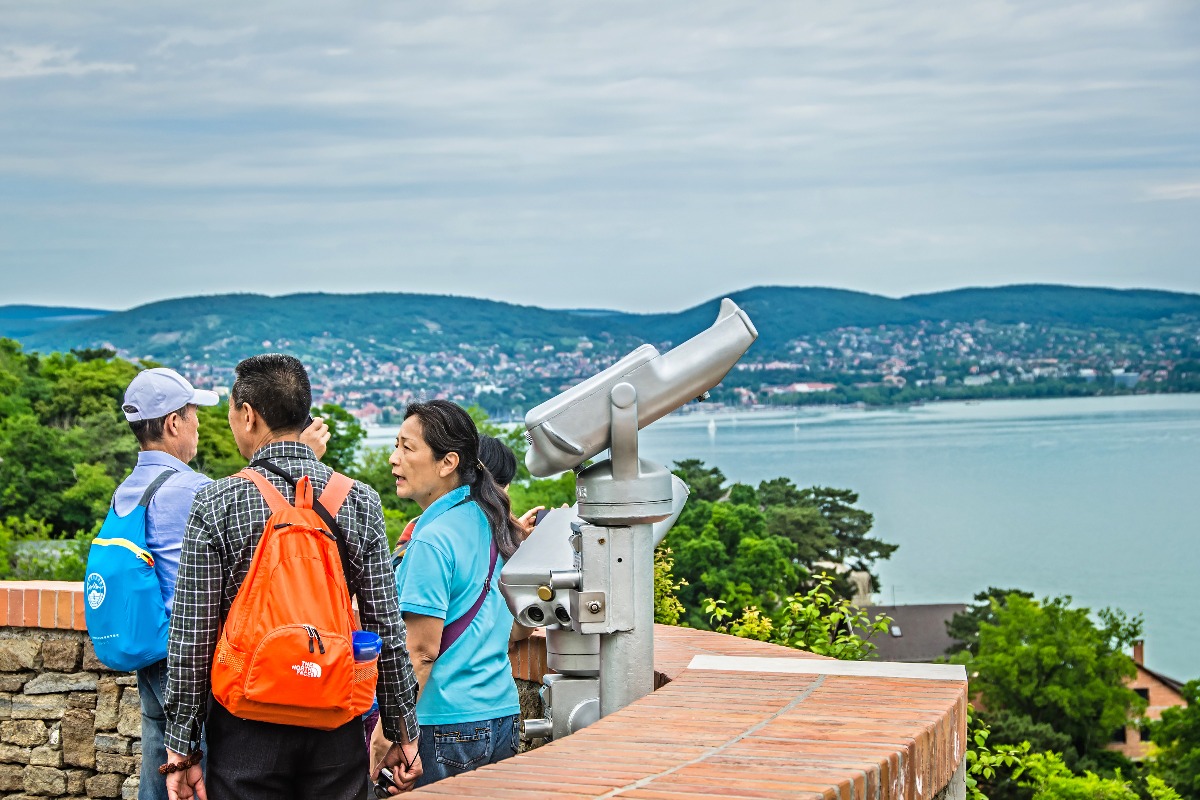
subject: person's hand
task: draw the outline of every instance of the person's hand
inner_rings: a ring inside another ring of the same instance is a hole
[[[409,742],[393,743],[378,765],[371,771],[371,778],[373,782],[377,782],[381,768],[386,767],[390,769],[393,780],[399,788],[389,789],[389,793],[393,795],[413,790],[417,780],[423,773],[423,768],[418,750],[418,742]]]
[[[314,417],[312,423],[300,433],[299,438],[301,442],[307,445],[312,449],[319,460],[325,455],[327,444],[331,435],[330,429],[322,417]]]
[[[383,758],[389,750],[392,744],[383,734],[382,728],[382,724],[377,723],[372,733],[369,752],[369,772],[373,775],[377,775]]]
[[[166,777],[166,787],[169,800],[191,800],[195,797],[199,800],[207,800],[202,768],[198,763],[185,770],[170,773]],[[185,760],[184,756],[167,748],[168,763],[179,763]]]
[[[536,519],[538,512],[544,510],[545,506],[538,505],[532,508],[515,520],[523,532],[523,538],[527,538],[531,534],[536,523]]]

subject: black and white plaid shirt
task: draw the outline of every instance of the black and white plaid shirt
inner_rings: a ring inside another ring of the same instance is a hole
[[[271,511],[256,487],[246,479],[229,477],[206,486],[197,493],[186,526],[170,629],[167,681],[164,706],[167,722],[164,744],[173,751],[186,755],[198,748],[211,685],[210,675],[219,629],[248,572],[257,543]],[[411,742],[419,735],[415,710],[418,687],[406,647],[406,633],[399,609],[396,583],[392,573],[380,499],[373,489],[357,481],[336,517],[345,535],[350,566],[349,584],[357,591],[361,628],[379,634],[383,640],[377,692],[384,734],[392,741],[400,741],[401,723]],[[253,460],[266,459],[296,478],[307,474],[318,497],[331,473],[308,446],[294,441],[269,443],[254,454]],[[295,492],[281,477],[259,469],[290,502]]]

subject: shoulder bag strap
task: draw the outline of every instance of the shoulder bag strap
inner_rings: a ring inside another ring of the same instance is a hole
[[[176,472],[175,468],[167,467],[149,485],[139,500],[137,505],[142,507],[147,508],[157,490]],[[116,490],[110,500],[110,509],[115,509]]]
[[[173,468],[167,467],[149,485],[139,500],[138,506],[147,509],[155,494],[168,479],[178,471]],[[148,549],[149,545],[144,541],[148,537],[149,515],[147,514],[143,520],[143,543]],[[112,501],[112,508],[115,509],[115,491]],[[152,558],[150,565],[154,563]]]
[[[349,557],[344,534],[335,517],[353,486],[353,480],[335,471],[331,476],[324,490],[312,507],[317,514],[328,526],[336,541],[345,579],[352,596],[357,592],[350,581]],[[278,466],[266,459],[260,459],[250,463],[249,467],[259,467],[279,476],[294,488],[297,482],[295,478]],[[253,474],[269,486],[271,485],[264,477],[252,470],[242,470]],[[332,496],[325,496],[332,491]]]
[[[498,558],[498,549],[489,530],[490,548],[490,562],[488,574],[480,594],[474,604],[465,614],[448,625],[444,626],[440,643],[439,656],[444,653],[461,637],[480,610],[488,593]]]
[[[272,515],[293,507],[279,491],[265,477],[251,469],[243,469],[233,476],[251,481],[258,489],[267,503]]]
[[[341,473],[333,472],[316,502],[335,519],[338,512],[353,488],[354,481]]]
[[[139,506],[147,508],[158,489],[172,476],[177,472],[174,468],[168,467],[158,476],[152,481],[144,492],[138,503]]]

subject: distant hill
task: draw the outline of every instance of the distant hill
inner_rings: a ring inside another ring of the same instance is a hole
[[[0,337],[20,339],[36,333],[76,322],[93,320],[107,315],[112,312],[104,310],[85,308],[20,305],[0,306]]]
[[[902,301],[919,310],[924,318],[963,320],[984,319],[997,324],[1039,323],[1060,324],[1077,327],[1103,327],[1121,331],[1137,331],[1149,323],[1183,314],[1195,315],[1200,307],[1200,295],[1146,289],[1124,290],[1047,285],[1014,285],[994,288],[970,288],[906,297]]]
[[[303,357],[334,352],[344,346],[378,354],[440,352],[463,345],[479,348],[495,345],[505,352],[523,352],[585,337],[601,347],[623,350],[645,340],[660,345],[678,343],[714,322],[720,297],[677,313],[635,314],[617,311],[557,310],[463,297],[393,293],[356,294],[299,294],[276,297],[242,294],[171,299],[119,312],[10,306],[0,308],[0,334],[19,338],[27,349],[43,351],[110,346],[126,354],[175,363],[183,358],[233,360],[271,348],[286,349]],[[755,287],[730,294],[755,322],[761,336],[753,351],[761,356],[783,351],[787,343],[804,336],[849,326],[908,325],[922,320],[1046,324],[1080,328],[1102,327],[1133,333],[1156,321],[1180,315],[1200,316],[1200,295],[1147,290],[1124,290],[1038,285],[991,288],[971,288],[895,299],[853,291],[811,287]]]

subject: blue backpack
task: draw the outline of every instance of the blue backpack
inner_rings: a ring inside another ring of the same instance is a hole
[[[148,486],[135,508],[126,516],[117,515],[115,501],[89,551],[84,584],[86,626],[98,659],[111,670],[132,672],[166,658],[169,619],[154,566],[154,557],[146,548],[146,511],[155,493],[176,470],[167,469]]]

